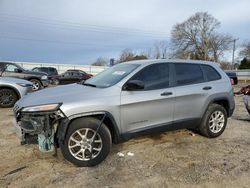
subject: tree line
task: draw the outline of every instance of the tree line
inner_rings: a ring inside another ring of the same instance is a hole
[[[221,24],[218,20],[211,15],[206,12],[197,12],[186,20],[180,23],[176,23],[173,27],[171,33],[171,37],[170,41],[159,41],[155,42],[154,46],[140,52],[135,52],[129,48],[122,50],[118,58],[114,63],[121,63],[126,61],[146,59],[159,59],[172,58],[187,59],[202,60],[213,61],[217,62],[221,64],[222,68],[229,69],[231,64],[222,61],[223,56],[228,52],[232,52],[234,39],[231,35],[219,32],[218,30]],[[242,59],[241,63],[238,66],[239,69],[250,69],[250,42],[245,42],[241,47],[241,49],[238,54],[238,57]],[[109,65],[109,58],[100,57],[92,64],[97,66],[104,65]]]

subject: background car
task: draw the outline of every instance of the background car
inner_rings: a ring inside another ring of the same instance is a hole
[[[32,90],[33,83],[22,79],[11,78],[5,77],[0,77],[0,107],[1,107],[5,108],[14,106],[14,105],[16,102],[18,100],[28,92]]]
[[[36,67],[31,70],[37,72],[42,72],[47,74],[48,75],[48,79],[52,82],[53,75],[54,76],[58,75],[58,72],[56,68],[52,67]]]
[[[33,83],[33,87],[32,90],[35,91],[36,91],[44,87],[46,87],[50,84],[49,83],[48,77],[46,73],[37,72],[24,69],[24,68],[17,64],[9,62],[0,62],[0,76],[5,77],[13,77],[27,80],[32,82]]]
[[[233,82],[232,81],[232,85],[237,85],[238,83],[238,79],[236,73],[232,71],[225,71],[225,72],[228,76]]]
[[[57,76],[53,76],[52,79],[53,79],[53,83],[57,85],[60,84],[67,84],[80,82],[84,80],[86,80],[92,77],[94,75],[92,75],[80,70],[67,70],[66,72]]]

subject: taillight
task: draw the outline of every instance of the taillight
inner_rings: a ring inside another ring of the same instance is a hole
[[[230,79],[231,85],[234,85],[234,81],[231,77]]]

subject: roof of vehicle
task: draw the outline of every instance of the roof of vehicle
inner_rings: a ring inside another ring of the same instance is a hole
[[[48,68],[53,69],[57,69],[53,67],[35,67],[32,69],[39,68],[46,68],[47,69]]]
[[[0,63],[4,64],[8,63],[9,64],[15,64],[15,65],[17,64],[13,62],[9,62],[1,61]]]
[[[66,71],[72,71],[79,72],[77,71],[81,72],[85,72],[84,71],[76,69],[69,69]]]
[[[236,72],[229,71],[225,71],[226,74],[230,76],[236,76],[237,75]]]
[[[124,62],[125,63],[137,64],[141,64],[146,65],[144,64],[159,63],[163,62],[166,63],[193,63],[202,64],[206,64],[210,65],[213,64],[220,65],[214,62],[201,60],[192,60],[176,59],[147,59],[145,60],[139,60]]]

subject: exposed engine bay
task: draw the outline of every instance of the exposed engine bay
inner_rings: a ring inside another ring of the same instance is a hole
[[[21,130],[21,144],[38,144],[39,146],[39,150],[42,152],[50,152],[54,151],[56,142],[55,141],[55,134],[57,130],[59,123],[59,119],[63,118],[65,116],[58,110],[59,111],[47,112],[18,112],[20,111],[15,112],[15,110],[14,109],[14,113],[16,113],[16,120],[17,124],[20,126]]]

